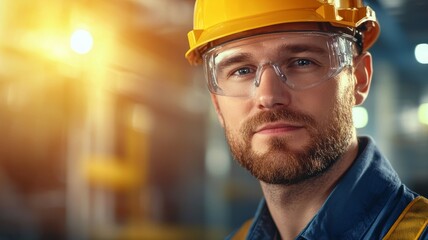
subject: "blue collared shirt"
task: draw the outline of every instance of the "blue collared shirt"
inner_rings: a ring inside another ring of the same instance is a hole
[[[410,190],[402,183],[390,164],[380,152],[371,138],[367,137],[359,137],[360,151],[359,155],[350,168],[340,180],[319,211],[303,230],[296,239],[301,240],[364,239],[382,239],[407,205],[418,195]],[[274,239],[278,232],[270,214],[264,199],[260,203],[247,236],[248,240]],[[427,228],[420,239],[428,239],[428,232]],[[228,240],[233,234],[227,238]]]

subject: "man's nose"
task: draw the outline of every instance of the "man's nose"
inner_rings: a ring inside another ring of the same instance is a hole
[[[257,103],[259,108],[274,108],[278,106],[286,105],[290,104],[291,98],[290,89],[284,82],[280,77],[280,73],[276,72],[274,68],[270,64],[265,66],[260,69],[259,78],[256,82],[256,86],[255,93]]]

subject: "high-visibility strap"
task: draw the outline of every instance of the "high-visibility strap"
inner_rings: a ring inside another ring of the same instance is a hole
[[[248,233],[252,223],[252,219],[249,219],[240,227],[233,237],[232,240],[245,240],[246,237]]]
[[[383,239],[384,240],[414,239],[418,239],[421,235],[427,226],[428,222],[428,199],[421,196],[419,196],[409,203]]]

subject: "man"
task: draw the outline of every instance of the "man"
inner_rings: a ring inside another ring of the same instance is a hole
[[[379,36],[379,25],[372,10],[357,0],[340,1],[322,0],[266,0],[201,0],[196,2],[195,9],[194,30],[188,33],[190,48],[186,56],[191,64],[203,63],[212,100],[220,122],[224,129],[234,158],[260,181],[264,197],[254,218],[232,234],[232,239],[428,239],[428,204],[426,199],[413,192],[401,183],[396,173],[379,151],[371,137],[357,137],[352,120],[352,107],[363,103],[369,92],[372,75],[372,58],[368,50]]]

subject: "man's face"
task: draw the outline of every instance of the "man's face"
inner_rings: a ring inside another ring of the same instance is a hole
[[[353,69],[347,67],[339,74],[311,88],[300,90],[293,90],[279,79],[273,69],[267,69],[260,75],[260,84],[254,91],[252,96],[244,97],[231,97],[211,95],[221,122],[225,129],[226,136],[234,158],[260,180],[272,184],[294,184],[318,175],[326,171],[344,154],[355,137],[352,119],[352,108],[355,103],[355,78]],[[247,74],[253,71],[245,69],[245,72],[238,72]],[[304,66],[305,72],[309,66],[305,62]],[[273,56],[277,56],[276,51],[271,51]]]

